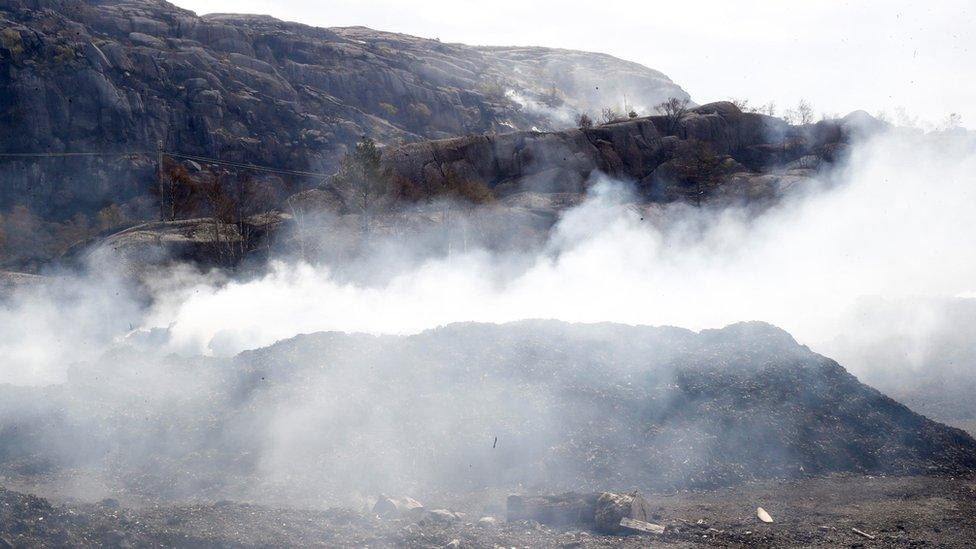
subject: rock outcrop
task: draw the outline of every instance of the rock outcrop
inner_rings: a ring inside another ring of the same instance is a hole
[[[34,286],[41,284],[45,281],[45,277],[27,273],[0,271],[0,301],[6,296],[22,288]]]
[[[850,141],[871,127],[861,122],[854,126],[848,119],[828,120],[804,126],[791,126],[779,118],[741,111],[731,103],[719,102],[689,110],[677,123],[671,124],[666,116],[644,117],[587,128],[550,132],[520,132],[492,135],[486,134],[408,144],[386,150],[383,159],[396,178],[411,181],[423,188],[443,188],[459,181],[478,181],[502,197],[523,192],[546,193],[581,193],[592,174],[598,172],[635,182],[649,200],[664,201],[692,197],[704,180],[703,195],[730,194],[752,197],[758,193],[771,196],[839,158]]]
[[[589,109],[600,103],[616,104],[625,92],[633,103],[649,105],[669,96],[688,97],[684,91],[659,72],[604,55],[540,48],[479,48],[360,28],[323,29],[252,15],[211,15],[201,17],[161,0],[0,0],[0,152],[154,151],[159,140],[167,150],[294,169],[333,173],[337,159],[364,134],[386,143],[486,132],[565,126],[566,112]],[[146,195],[153,180],[154,156],[4,161],[0,176],[0,210],[25,201],[41,216],[69,217],[79,211],[90,214],[107,201],[122,202]],[[601,82],[618,82],[621,89],[598,94],[575,95],[580,90],[592,90]]]
[[[163,222],[150,222],[136,225],[106,236],[78,243],[62,257],[62,262],[82,264],[92,255],[97,259],[108,259],[119,272],[137,279],[159,267],[175,262],[190,262],[203,268],[236,266],[245,260],[268,255],[275,235],[282,225],[291,222],[291,216],[275,211],[247,217],[240,223],[219,222],[213,218],[186,219]]]

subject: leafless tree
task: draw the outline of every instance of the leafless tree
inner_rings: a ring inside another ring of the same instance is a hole
[[[919,121],[917,116],[911,115],[904,107],[900,106],[895,108],[896,121],[899,126],[910,128],[919,128]]]
[[[962,123],[962,116],[958,113],[949,113],[943,121],[941,125],[941,129],[946,130],[950,130],[955,129],[961,127]]]
[[[789,124],[794,125],[800,124],[800,125],[812,123],[814,117],[812,108],[809,102],[802,98],[798,103],[796,108],[785,110],[784,118]]]
[[[771,101],[755,109],[755,113],[756,112],[770,116],[775,116],[776,112],[776,105],[774,101]]]
[[[669,134],[674,134],[676,133],[682,119],[688,111],[688,99],[679,99],[675,97],[670,97],[669,99],[656,106],[655,110],[664,116],[666,128]]]
[[[212,245],[214,249],[214,255],[220,263],[224,263],[225,255],[232,255],[236,252],[232,242],[224,242],[222,238],[222,231],[226,225],[233,222],[235,212],[237,207],[232,196],[225,183],[225,174],[219,173],[209,173],[199,183],[197,188],[203,200],[208,207],[212,216],[213,238]]]
[[[733,98],[729,98],[729,101],[741,111],[744,112],[753,112],[756,110],[749,107],[749,99]]]
[[[611,107],[604,107],[601,112],[603,123],[609,123],[619,121],[621,118],[617,111]]]
[[[591,117],[586,113],[581,113],[576,116],[576,122],[577,126],[581,129],[585,129],[593,127],[593,121]]]

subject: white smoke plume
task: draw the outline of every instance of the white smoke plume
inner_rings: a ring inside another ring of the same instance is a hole
[[[891,132],[858,145],[834,184],[814,183],[758,217],[739,210],[714,211],[678,205],[647,212],[635,206],[626,183],[604,179],[593,185],[585,203],[564,213],[544,247],[518,261],[481,249],[384,266],[382,256],[369,259],[374,268],[395,270],[379,280],[366,282],[336,276],[334,266],[281,261],[273,264],[266,275],[246,281],[228,281],[186,272],[159,284],[148,307],[117,281],[67,281],[61,291],[22,291],[0,309],[0,346],[7,361],[0,373],[0,382],[27,384],[56,382],[72,360],[88,357],[122,339],[149,341],[159,352],[229,355],[303,333],[327,330],[406,335],[458,321],[500,322],[530,318],[679,326],[698,329],[750,319],[775,323],[818,351],[829,351],[838,337],[859,330],[856,308],[866,295],[888,299],[952,297],[976,291],[976,235],[971,221],[976,201],[976,148],[967,135],[920,136]],[[844,364],[857,373],[859,364]]]

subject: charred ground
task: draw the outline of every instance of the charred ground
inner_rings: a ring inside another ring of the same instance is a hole
[[[931,421],[860,382],[833,361],[800,346],[786,332],[758,322],[695,333],[683,329],[571,324],[535,321],[502,325],[460,324],[407,337],[323,333],[297,337],[229,360],[170,358],[154,362],[135,349],[117,351],[96,364],[76,366],[65,384],[43,388],[2,387],[2,470],[7,478],[77,486],[77,490],[135,501],[257,499],[272,504],[318,505],[356,501],[384,492],[425,496],[490,489],[542,491],[713,488],[757,479],[798,478],[841,472],[869,474],[958,474],[976,469],[976,441],[962,431]]]

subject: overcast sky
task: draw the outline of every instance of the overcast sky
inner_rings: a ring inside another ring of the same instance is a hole
[[[754,105],[774,100],[781,109],[806,97],[817,112],[844,113],[861,108],[873,113],[883,109],[893,116],[898,107],[934,124],[951,112],[961,113],[966,126],[976,128],[976,4],[973,0],[854,2],[828,1],[652,1],[405,0],[176,0],[176,4],[201,14],[219,12],[260,13],[317,26],[363,26],[456,42],[486,45],[536,45],[604,52],[663,71],[701,103],[733,97],[748,98]]]

